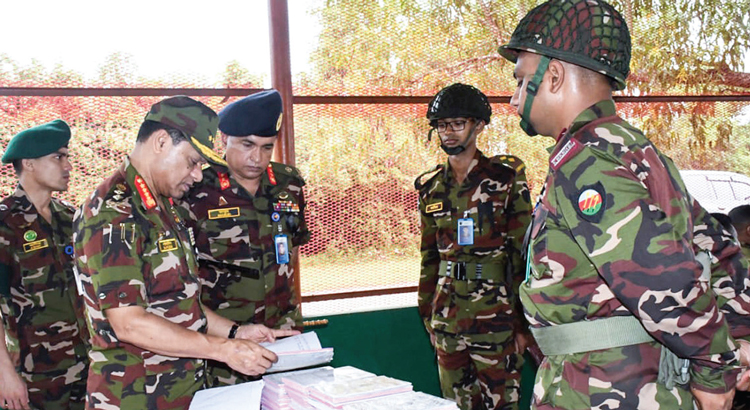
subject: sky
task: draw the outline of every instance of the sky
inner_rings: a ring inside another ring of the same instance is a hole
[[[120,52],[130,56],[137,69],[138,75],[148,78],[160,78],[179,74],[211,81],[218,81],[228,62],[236,60],[251,73],[265,75],[266,86],[270,87],[270,62],[267,0],[213,0],[209,2],[190,0],[131,0],[124,2],[93,0],[29,0],[3,3],[4,21],[0,28],[0,34],[3,39],[0,50],[22,66],[28,66],[34,57],[49,69],[60,63],[66,68],[82,73],[86,79],[97,78],[99,70],[107,56]],[[288,0],[292,65],[293,74],[309,70],[308,58],[315,46],[320,29],[316,18],[309,14],[310,8],[320,2],[307,0]]]

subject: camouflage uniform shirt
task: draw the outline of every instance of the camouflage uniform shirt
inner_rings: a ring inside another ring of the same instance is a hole
[[[68,203],[52,198],[50,205],[51,224],[40,216],[20,184],[14,194],[0,202],[0,277],[0,281],[8,284],[9,288],[0,290],[0,306],[6,330],[19,338],[21,374],[29,386],[32,395],[35,383],[55,378],[65,380],[65,385],[85,380],[87,371],[86,342],[88,334],[82,319],[83,306],[76,290],[73,269],[72,227],[73,209]]]
[[[421,271],[418,296],[419,311],[427,327],[444,333],[477,335],[517,329],[520,323],[518,319],[521,315],[513,296],[522,280],[524,265],[520,256],[523,237],[530,220],[530,204],[523,163],[520,159],[510,156],[487,158],[478,150],[462,183],[458,184],[453,175],[449,164],[440,165],[432,171],[438,171],[423,183],[418,177],[416,185],[419,190],[419,206],[422,232],[421,247]],[[499,277],[468,281],[439,276],[440,261],[477,263],[501,268]],[[457,223],[460,218],[473,219],[474,235],[473,245],[460,246],[457,242]]]
[[[204,385],[204,361],[199,359],[166,357],[119,340],[106,316],[106,309],[141,305],[147,312],[194,331],[206,333],[207,320],[200,302],[200,288],[195,259],[189,233],[167,198],[162,198],[166,209],[161,209],[143,179],[126,158],[124,164],[97,188],[77,213],[74,221],[76,262],[84,292],[87,325],[92,336],[91,367],[87,391],[87,408],[160,409],[187,409],[194,393]]]
[[[302,319],[295,291],[293,264],[277,264],[274,241],[275,235],[286,235],[290,248],[306,244],[310,236],[304,217],[305,204],[303,192],[304,181],[295,168],[282,164],[272,162],[262,176],[256,195],[251,195],[229,174],[209,168],[205,170],[203,182],[192,189],[178,205],[187,212],[187,224],[194,229],[198,252],[204,304],[222,316],[240,323],[263,324],[271,328],[300,328]]]
[[[530,276],[519,292],[531,327],[544,327],[616,316],[636,316],[655,342],[574,354],[547,357],[539,368],[534,394],[536,408],[584,409],[608,407],[613,408],[693,409],[692,397],[687,387],[676,385],[671,391],[656,382],[661,342],[680,357],[691,359],[691,384],[703,390],[723,392],[735,385],[737,352],[725,321],[693,250],[694,215],[687,192],[672,161],[660,153],[641,132],[616,116],[614,102],[606,99],[581,113],[551,151],[549,174],[541,197],[534,214],[530,245]]]

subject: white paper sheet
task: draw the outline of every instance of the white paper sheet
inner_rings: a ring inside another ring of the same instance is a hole
[[[281,339],[273,343],[262,343],[260,344],[277,354],[279,360],[271,366],[266,373],[272,373],[292,370],[312,366],[328,363],[333,360],[333,348],[322,348],[316,333],[313,331]]]
[[[264,382],[260,381],[248,382],[232,386],[219,387],[202,390],[196,393],[193,398],[190,405],[189,410],[260,410],[261,398]]]

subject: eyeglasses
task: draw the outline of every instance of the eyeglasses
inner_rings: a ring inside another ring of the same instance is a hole
[[[452,122],[438,122],[436,128],[439,133],[445,133],[450,125],[451,130],[455,132],[464,130],[468,120],[457,120]]]

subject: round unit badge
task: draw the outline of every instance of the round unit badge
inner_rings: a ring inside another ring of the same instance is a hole
[[[65,254],[69,255],[73,255],[74,251],[74,247],[71,245],[67,245],[64,249]]]
[[[280,219],[280,214],[277,212],[273,212],[271,216],[273,222],[278,222]]]
[[[601,210],[602,206],[602,197],[600,193],[594,189],[587,189],[579,195],[578,202],[578,206],[581,213],[588,216],[592,216],[597,214]]]
[[[26,241],[29,242],[33,241],[37,239],[37,234],[36,232],[32,230],[29,230],[25,232],[23,236]]]

